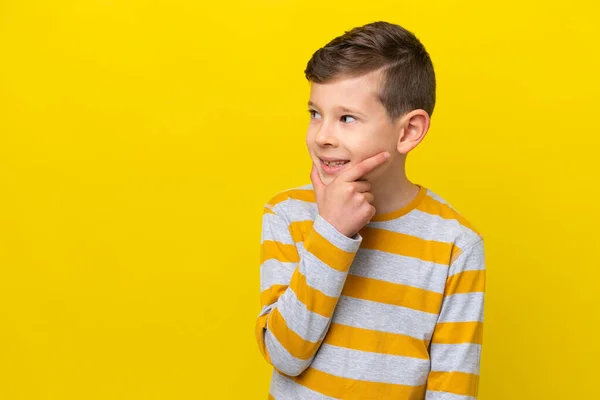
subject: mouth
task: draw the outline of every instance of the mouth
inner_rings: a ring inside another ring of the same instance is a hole
[[[345,167],[349,162],[349,160],[344,160],[332,159],[326,160],[319,158],[321,166],[322,169],[324,173],[329,174],[333,174],[337,173],[343,169],[345,168]]]

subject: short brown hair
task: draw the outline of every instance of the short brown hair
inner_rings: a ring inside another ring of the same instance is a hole
[[[394,119],[414,109],[424,109],[430,116],[434,110],[436,85],[433,65],[428,53],[423,45],[414,34],[398,25],[382,21],[377,21],[355,28],[334,39],[314,53],[307,65],[305,72],[306,77],[309,81],[317,83],[326,83],[342,76],[359,76],[379,69],[383,70],[383,80],[379,95],[379,99],[387,111],[389,118]]]

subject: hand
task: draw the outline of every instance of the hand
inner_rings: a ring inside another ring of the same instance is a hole
[[[375,207],[371,204],[375,196],[369,192],[372,183],[358,180],[386,161],[390,156],[388,152],[383,152],[364,160],[338,175],[335,179],[328,184],[324,184],[319,175],[317,168],[313,163],[310,177],[314,188],[319,214],[340,232],[349,237],[353,237],[361,228],[369,222],[376,212]]]

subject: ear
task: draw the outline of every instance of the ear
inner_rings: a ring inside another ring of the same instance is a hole
[[[400,130],[397,145],[398,152],[405,155],[418,145],[424,138],[430,126],[430,116],[425,110],[417,109],[407,113],[398,120],[398,129]]]

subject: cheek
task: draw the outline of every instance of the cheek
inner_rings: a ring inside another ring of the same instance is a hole
[[[305,140],[306,144],[308,147],[312,147],[314,145],[315,139],[315,135],[312,129],[309,128],[306,133]]]
[[[387,126],[378,125],[378,126],[370,128],[367,132],[363,132],[360,136],[360,139],[354,145],[355,149],[367,158],[380,152],[385,151],[391,151],[396,149],[396,137],[392,133]]]
[[[314,142],[308,134],[305,139],[305,143],[306,147],[309,151],[310,152],[312,152],[312,150]]]

